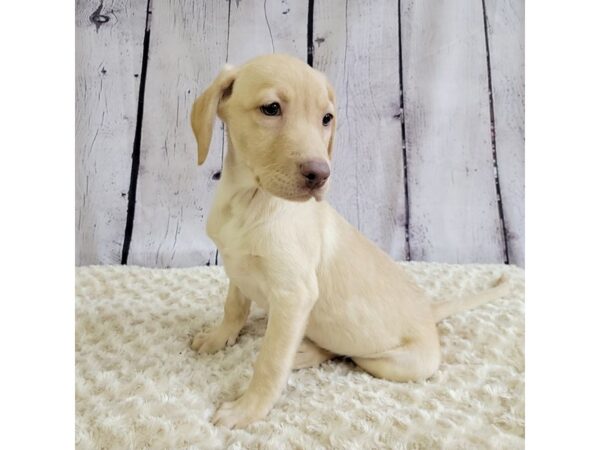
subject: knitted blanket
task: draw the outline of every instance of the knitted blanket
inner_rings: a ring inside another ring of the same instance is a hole
[[[93,266],[76,268],[76,441],[78,449],[394,449],[444,449],[463,448],[516,449],[524,447],[524,272],[517,267],[498,265],[457,265],[426,263],[402,263],[435,300],[484,290],[500,272],[508,275],[512,294],[498,301],[449,318],[439,324],[442,350],[442,366],[430,380],[417,383],[395,383],[371,377],[347,359],[335,359],[316,367],[292,372],[285,392],[265,419],[238,431],[213,426],[209,421],[219,403],[236,398],[247,386],[266,325],[264,313],[254,308],[236,344],[212,355],[199,355],[190,349],[191,337],[200,330],[206,331],[220,322],[228,281],[221,267],[154,269],[126,266]]]

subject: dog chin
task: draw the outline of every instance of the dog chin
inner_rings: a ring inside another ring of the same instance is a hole
[[[317,202],[319,202],[323,200],[325,196],[325,191],[322,189],[318,189],[316,190],[310,191],[310,196],[314,198]]]
[[[325,197],[325,192],[327,192],[323,189],[318,189],[314,190],[306,190],[301,193],[299,197],[294,200],[302,202],[307,201],[313,198],[318,202],[322,201]]]
[[[313,193],[309,191],[302,191],[296,195],[292,197],[288,197],[287,199],[292,201],[301,202],[305,202],[313,198]]]

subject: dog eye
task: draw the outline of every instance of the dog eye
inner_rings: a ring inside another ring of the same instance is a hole
[[[328,113],[323,117],[322,122],[324,126],[326,126],[330,123],[333,118],[333,115],[329,113]]]
[[[276,102],[274,102],[269,104],[260,106],[260,109],[262,113],[268,116],[276,116],[281,114],[281,111],[280,104]]]

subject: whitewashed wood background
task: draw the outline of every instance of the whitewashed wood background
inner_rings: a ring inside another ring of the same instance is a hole
[[[77,115],[76,120],[76,261],[77,265],[126,263],[159,268],[219,263],[215,246],[205,234],[205,224],[226,149],[222,125],[217,125],[207,163],[196,166],[196,146],[188,122],[193,100],[203,91],[225,62],[240,64],[254,56],[272,52],[285,52],[301,58],[327,74],[338,92],[338,130],[329,200],[346,218],[396,259],[453,262],[506,262],[524,266],[524,0],[142,0],[76,0]]]

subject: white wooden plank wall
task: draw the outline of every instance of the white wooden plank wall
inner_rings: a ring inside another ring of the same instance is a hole
[[[90,2],[78,0],[76,4],[76,110],[76,265],[121,263],[130,182],[131,160],[136,123],[142,49],[146,18],[146,0],[119,0],[100,2]]]
[[[523,181],[523,0],[485,0],[472,2],[431,0],[303,0],[208,0],[200,2],[192,0],[116,1],[108,3],[77,1],[77,43],[77,264],[126,262],[146,266],[169,267],[218,263],[218,252],[204,231],[207,214],[217,185],[226,145],[222,124],[216,124],[208,160],[198,168],[195,144],[189,125],[189,113],[194,99],[208,86],[225,62],[239,64],[261,53],[284,52],[299,57],[327,74],[337,91],[338,121],[330,201],[343,215],[395,259],[459,262],[509,262],[524,265]],[[89,18],[99,8],[111,19],[97,28]],[[149,19],[146,49],[143,44],[147,10]],[[127,194],[130,188],[137,193],[128,206]],[[143,60],[148,65],[144,77],[140,76]],[[141,142],[134,143],[136,130]]]

